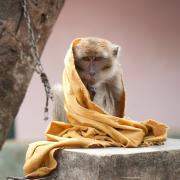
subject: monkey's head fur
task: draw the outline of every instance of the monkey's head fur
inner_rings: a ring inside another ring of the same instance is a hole
[[[96,87],[100,84],[101,84],[105,81],[111,80],[118,70],[119,66],[119,64],[117,60],[119,55],[120,48],[119,46],[114,44],[109,41],[103,39],[91,37],[86,37],[88,38],[81,38],[79,42],[73,47],[73,52],[75,60],[75,66],[78,73],[83,83],[84,83],[86,86],[88,82],[91,86]]]

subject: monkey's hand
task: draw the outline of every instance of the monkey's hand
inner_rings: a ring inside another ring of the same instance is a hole
[[[91,86],[88,84],[87,83],[87,88],[89,92],[91,100],[93,101],[94,97],[96,93],[95,88]]]

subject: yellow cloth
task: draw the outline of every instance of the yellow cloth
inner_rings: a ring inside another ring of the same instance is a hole
[[[56,168],[57,163],[54,157],[54,154],[56,150],[64,148],[70,148],[79,147],[83,148],[96,147],[107,147],[111,146],[124,147],[132,147],[145,146],[162,143],[166,140],[167,134],[167,126],[152,119],[142,122],[136,122],[136,121],[124,118],[115,117],[109,114],[90,100],[89,94],[78,75],[75,68],[72,47],[76,45],[81,39],[77,39],[72,42],[65,59],[65,68],[63,76],[63,85],[65,96],[65,108],[68,118],[69,123],[60,122],[56,121],[52,121],[47,129],[46,133],[47,141],[41,141],[30,144],[26,156],[26,161],[23,169],[26,176],[33,177],[38,177],[46,175]]]

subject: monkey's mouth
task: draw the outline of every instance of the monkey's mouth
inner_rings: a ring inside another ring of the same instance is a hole
[[[90,85],[94,85],[96,82],[94,78],[92,78],[88,80],[88,84]]]
[[[93,78],[83,78],[82,81],[86,87],[87,85],[87,84],[91,86],[95,85],[97,83],[95,79]]]

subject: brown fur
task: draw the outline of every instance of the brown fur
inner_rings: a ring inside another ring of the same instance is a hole
[[[82,81],[87,88],[90,94],[92,101],[99,105],[106,111],[111,114],[115,116],[122,117],[124,116],[125,98],[125,94],[124,89],[122,78],[122,72],[120,64],[118,63],[119,47],[106,40],[97,38],[82,38],[76,45],[73,49],[75,60],[75,65],[78,73]],[[94,76],[94,82],[89,85],[88,67],[88,63],[82,59],[88,57],[100,58],[99,62],[94,61],[94,68],[96,73]],[[54,105],[54,109],[56,109],[56,113],[54,113],[54,117],[58,120],[62,120],[61,113],[64,117],[64,113],[59,108],[59,113],[57,106],[62,107],[63,99],[62,101],[63,94],[62,90],[57,91],[57,85],[55,91],[54,89],[54,93],[57,97],[61,96],[61,103],[60,101]],[[90,91],[93,87],[95,92]],[[57,111],[59,114],[57,116]],[[58,88],[61,89],[63,88]]]

